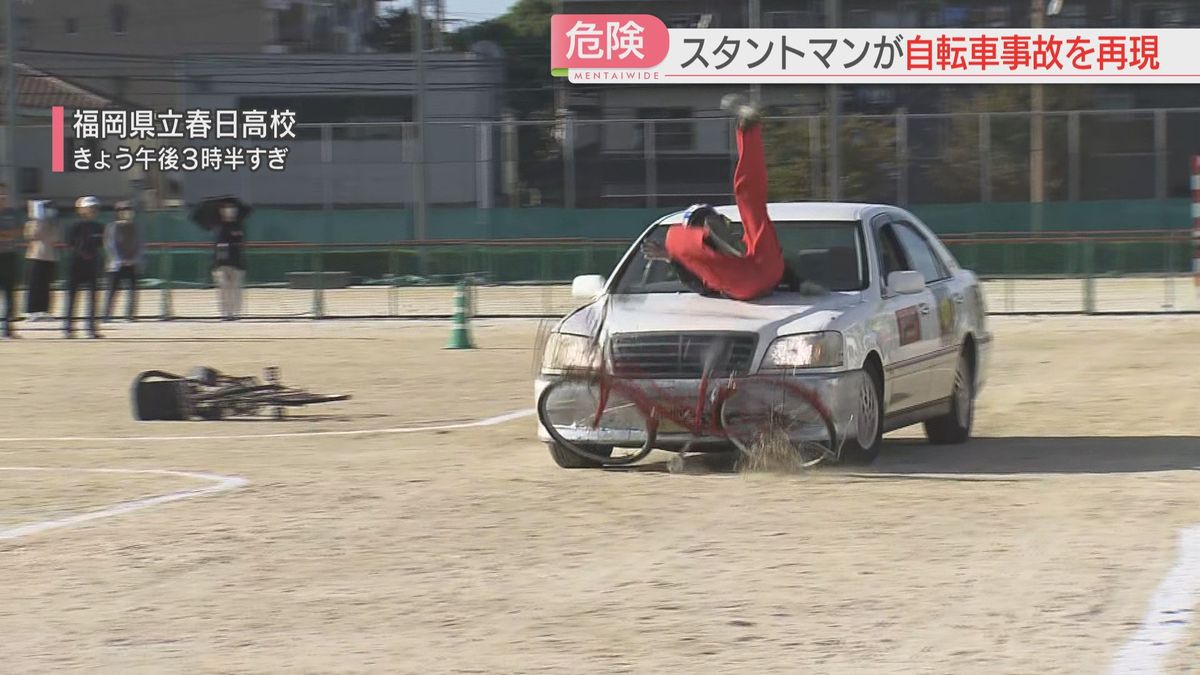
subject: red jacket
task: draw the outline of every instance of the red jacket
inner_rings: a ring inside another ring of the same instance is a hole
[[[780,282],[784,272],[784,259],[774,226],[767,214],[767,172],[760,124],[746,130],[737,130],[739,158],[734,174],[734,193],[744,231],[745,257],[738,258],[721,253],[704,243],[704,228],[675,225],[668,229],[665,245],[669,257],[693,273],[710,289],[737,300],[751,300],[770,294]]]

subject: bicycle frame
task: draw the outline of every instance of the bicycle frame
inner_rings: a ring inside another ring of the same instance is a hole
[[[560,374],[566,380],[583,381],[596,388],[596,410],[589,418],[579,419],[593,430],[601,429],[603,418],[613,397],[618,396],[635,408],[645,422],[645,442],[642,451],[618,463],[633,461],[649,452],[657,437],[660,423],[669,422],[691,438],[684,446],[684,453],[696,439],[728,440],[741,449],[743,444],[724,427],[725,405],[728,399],[738,391],[740,382],[762,383],[798,398],[818,415],[828,434],[829,453],[835,454],[840,450],[836,431],[828,408],[815,391],[798,383],[770,375],[731,375],[714,378],[713,373],[726,352],[723,347],[714,349],[707,354],[694,399],[690,394],[680,395],[656,383],[652,377],[642,378],[623,372],[617,375],[605,329],[608,306],[606,302],[591,338],[593,347],[600,353],[595,366],[569,369]],[[578,454],[597,462],[606,463],[563,438],[558,438],[559,442]],[[554,437],[553,423],[542,417],[541,422]],[[539,400],[539,417],[543,415],[541,408],[547,389]],[[622,364],[622,372],[630,367]]]

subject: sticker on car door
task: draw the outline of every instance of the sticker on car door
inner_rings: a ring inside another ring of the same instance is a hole
[[[914,305],[900,309],[895,313],[896,317],[899,335],[899,342],[901,346],[912,344],[921,340],[921,324],[917,309]]]

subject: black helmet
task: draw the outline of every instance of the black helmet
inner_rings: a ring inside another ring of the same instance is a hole
[[[728,219],[715,210],[710,204],[695,204],[686,209],[683,215],[683,224],[690,226],[700,226],[711,222],[723,225],[728,224]]]

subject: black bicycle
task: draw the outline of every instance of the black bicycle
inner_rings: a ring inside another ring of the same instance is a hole
[[[132,390],[133,414],[136,420],[186,420],[195,418],[217,420],[228,417],[254,416],[268,411],[277,418],[285,417],[287,408],[349,400],[348,394],[318,394],[281,383],[279,367],[264,368],[264,378],[230,376],[208,367],[197,367],[186,376],[155,370],[142,372],[134,379]]]

